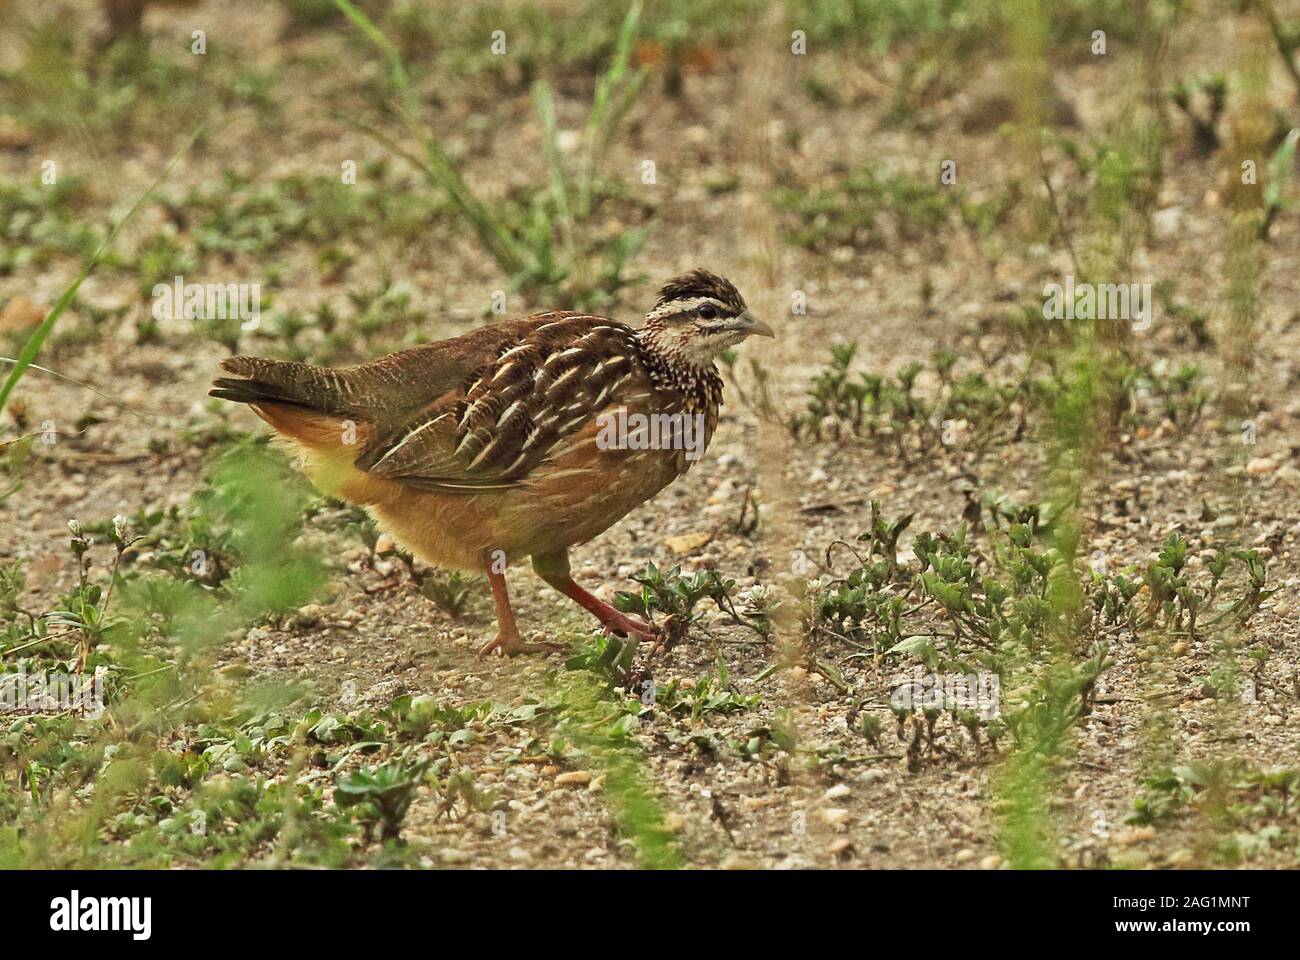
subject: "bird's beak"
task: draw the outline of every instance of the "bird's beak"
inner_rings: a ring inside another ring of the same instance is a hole
[[[750,336],[763,336],[771,338],[775,338],[774,332],[769,325],[755,317],[750,311],[745,310],[733,322],[732,329]]]

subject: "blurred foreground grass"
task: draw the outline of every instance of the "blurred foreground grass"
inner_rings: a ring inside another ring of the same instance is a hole
[[[453,704],[404,695],[365,708],[331,690],[258,679],[238,655],[319,599],[330,572],[307,541],[331,510],[277,454],[208,411],[193,435],[157,441],[220,447],[186,508],[79,519],[65,562],[76,567],[76,587],[43,610],[26,610],[23,562],[0,565],[0,653],[6,671],[104,673],[107,713],[7,716],[0,744],[0,866],[415,865],[439,853],[406,826],[415,801],[432,796],[438,816],[496,821],[511,808],[460,759],[468,746],[508,736],[511,763],[582,767],[600,783],[618,835],[647,867],[687,863],[636,733],[655,722],[698,751],[771,766],[779,778],[895,758],[911,769],[952,760],[958,745],[992,772],[1000,846],[1016,868],[1060,865],[1057,805],[1075,736],[1119,647],[1140,651],[1145,712],[1142,781],[1133,784],[1135,822],[1147,826],[1192,816],[1203,832],[1202,863],[1235,863],[1297,846],[1294,769],[1257,769],[1228,753],[1183,764],[1172,745],[1166,694],[1176,645],[1207,640],[1215,656],[1208,679],[1225,733],[1240,724],[1240,690],[1262,680],[1273,650],[1246,630],[1273,588],[1264,556],[1246,543],[1222,542],[1205,565],[1189,567],[1184,537],[1148,544],[1151,562],[1096,569],[1094,516],[1122,435],[1189,432],[1210,417],[1230,440],[1259,411],[1251,387],[1262,271],[1272,232],[1294,207],[1295,118],[1270,113],[1260,65],[1289,46],[1294,20],[1259,30],[1222,83],[1245,96],[1214,105],[1218,80],[1180,78],[1156,55],[1104,129],[1062,129],[1051,112],[1050,63],[1076,52],[1095,23],[1157,55],[1190,17],[1183,3],[790,0],[783,25],[830,52],[831,75],[874,57],[898,80],[886,122],[903,128],[989,57],[1015,79],[1013,108],[1003,128],[1015,169],[990,196],[951,189],[883,163],[801,180],[787,176],[754,197],[801,253],[854,260],[966,236],[990,254],[1035,245],[1067,252],[1079,282],[1127,281],[1147,240],[1174,132],[1169,116],[1210,98],[1192,147],[1260,158],[1260,190],[1232,189],[1226,247],[1227,322],[1173,285],[1158,294],[1180,325],[1177,344],[1227,375],[1160,356],[1122,324],[1046,318],[1034,297],[998,310],[991,358],[942,350],[892,371],[856,369],[853,345],[838,346],[796,407],[755,394],[753,406],[794,444],[851,443],[919,470],[952,453],[949,431],[962,424],[967,510],[937,530],[911,530],[911,561],[896,549],[912,518],[872,515],[868,530],[848,530],[787,587],[738,590],[726,574],[647,568],[619,602],[718,652],[715,669],[686,686],[624,691],[627,665],[607,639],[585,635],[544,696]],[[100,271],[130,279],[142,313],[155,282],[252,258],[274,291],[288,255],[305,247],[322,273],[346,291],[345,305],[272,310],[256,335],[217,326],[184,336],[326,363],[359,358],[427,336],[392,265],[363,283],[349,273],[376,244],[415,249],[433,228],[468,239],[532,302],[609,308],[616,303],[659,216],[600,162],[623,135],[626,113],[683,98],[683,76],[729,62],[742,71],[760,3],[650,0],[643,7],[579,2],[544,11],[526,4],[477,4],[450,16],[423,4],[285,2],[285,36],[317,37],[326,48],[262,66],[216,44],[203,70],[173,38],[129,38],[98,51],[68,20],[38,12],[22,22],[24,59],[0,78],[4,114],[35,140],[132,151],[133,137],[177,137],[211,112],[249,110],[265,125],[285,117],[278,86],[298,69],[329,77],[364,62],[350,120],[391,149],[354,187],[312,172],[254,178],[239,172],[159,196],[147,208],[174,228],[104,250]],[[0,186],[0,277],[86,264],[116,223],[96,183],[65,174],[52,189],[38,183]],[[546,168],[527,189],[487,200],[467,184],[470,161],[432,127],[427,99],[440,84],[477,103],[529,91]],[[702,612],[713,608],[769,661],[758,679],[795,668],[822,677],[853,709],[853,730],[874,752],[800,740],[788,704],[738,692]],[[862,665],[996,674],[1008,699],[996,723],[961,711],[873,711],[854,698],[844,670]],[[97,341],[116,318],[68,289],[67,313],[48,320],[49,341],[10,338],[60,357]],[[22,404],[7,409],[22,438],[5,444],[0,498],[19,503],[34,441]],[[1026,458],[1040,474],[1031,502],[1016,503],[990,480],[1004,457]],[[575,154],[562,149],[557,99],[576,79],[583,116]],[[463,583],[435,581],[425,593],[457,616],[472,598]],[[736,737],[700,732],[702,718],[762,712]],[[836,85],[809,71],[805,93],[825,109],[842,108]],[[134,330],[139,344],[192,344],[146,321]],[[1215,491],[1249,512],[1245,489],[1224,470]],[[762,503],[735,534],[761,537],[772,508]],[[368,519],[348,514],[344,534],[376,546]],[[488,40],[498,28],[519,56],[494,57]],[[788,663],[772,643],[779,629],[795,630]],[[880,741],[892,718],[900,754]],[[602,234],[603,216],[629,228]],[[741,182],[713,180],[723,197]]]

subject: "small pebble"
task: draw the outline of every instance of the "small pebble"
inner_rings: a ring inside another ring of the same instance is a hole
[[[847,826],[849,811],[844,808],[827,808],[822,811],[822,818],[827,825],[837,829],[841,829]]]

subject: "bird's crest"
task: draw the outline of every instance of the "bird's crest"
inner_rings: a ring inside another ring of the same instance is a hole
[[[729,280],[703,269],[698,268],[685,274],[671,279],[661,288],[656,307],[675,301],[703,298],[710,298],[730,307],[738,314],[746,310],[746,303],[737,289]]]

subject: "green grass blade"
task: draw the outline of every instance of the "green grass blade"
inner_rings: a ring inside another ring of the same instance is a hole
[[[583,132],[578,183],[578,215],[583,218],[589,213],[592,181],[598,159],[616,124],[631,104],[631,99],[618,100],[619,85],[625,77],[638,31],[642,7],[640,0],[636,0],[629,9],[620,30],[613,59],[608,69],[598,81],[591,110]],[[628,86],[634,97],[644,78],[644,71],[637,71]]]
[[[450,157],[420,120],[421,109],[398,49],[370,19],[349,0],[335,0],[336,5],[370,42],[378,48],[388,64],[394,84],[402,99],[403,120],[411,134],[422,144],[427,160],[419,167],[431,183],[447,192],[453,203],[474,230],[481,244],[503,270],[513,276],[525,267],[525,259],[516,240],[484,203],[476,197],[456,168]]]
[[[537,81],[532,88],[532,95],[535,107],[543,127],[544,137],[544,148],[550,176],[551,192],[555,205],[565,248],[571,248],[573,219],[570,210],[566,177],[558,142],[558,127],[554,97],[545,81]]]
[[[1284,199],[1286,191],[1292,181],[1297,145],[1300,140],[1300,128],[1291,130],[1269,160],[1269,179],[1265,189],[1265,207],[1282,207],[1286,205]]]
[[[27,340],[0,392],[0,411],[3,411],[11,394],[35,359],[47,338],[76,295],[80,287],[93,271],[111,247],[120,231],[171,172],[202,133],[204,127],[200,126],[172,158],[162,172],[137,199],[83,266],[74,282],[66,288],[45,319]]]

